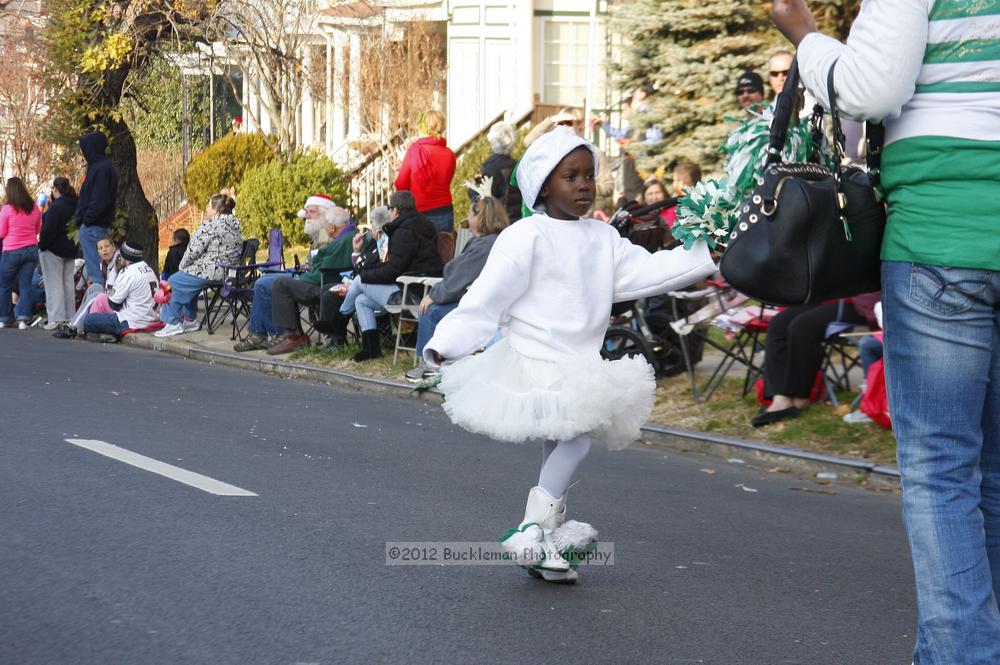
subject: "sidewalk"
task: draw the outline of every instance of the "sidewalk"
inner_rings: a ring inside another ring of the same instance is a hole
[[[686,452],[692,451],[723,458],[730,463],[750,463],[777,472],[790,472],[826,480],[837,480],[868,484],[877,488],[898,489],[898,471],[893,467],[862,459],[807,451],[796,448],[672,426],[668,423],[650,423],[643,427],[643,443],[659,445]],[[310,380],[359,391],[367,391],[440,403],[443,397],[435,390],[415,394],[412,385],[396,379],[359,373],[353,369],[366,369],[366,364],[350,364],[351,371],[310,361],[309,357],[290,360],[288,355],[270,356],[263,351],[237,353],[233,351],[228,329],[224,328],[211,335],[203,331],[163,338],[147,334],[134,334],[124,337],[123,343],[147,349],[175,354],[186,358],[252,370],[289,378]],[[408,357],[400,360],[394,369],[399,377],[410,366]],[[709,355],[703,363],[709,369],[719,360]]]

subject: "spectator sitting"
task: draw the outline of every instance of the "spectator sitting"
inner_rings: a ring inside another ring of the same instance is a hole
[[[454,211],[450,188],[456,165],[456,157],[453,151],[447,147],[443,136],[446,125],[445,115],[437,111],[431,110],[425,112],[419,121],[419,129],[425,135],[416,140],[407,150],[394,183],[395,190],[411,190],[416,208],[433,225],[437,232],[454,233]]]
[[[511,178],[517,161],[511,156],[514,149],[516,135],[514,126],[500,121],[491,126],[487,136],[492,152],[491,156],[480,166],[480,177],[485,178],[492,178],[492,185],[491,196],[504,204],[507,216],[510,221],[520,220],[522,199],[517,184],[511,184]]]
[[[180,271],[180,264],[190,242],[190,234],[188,230],[182,228],[174,231],[171,244],[166,256],[161,274],[161,279],[167,280],[174,274]]]
[[[486,196],[476,199],[472,204],[469,219],[469,226],[474,238],[468,242],[461,254],[444,266],[443,280],[434,286],[419,304],[420,314],[416,350],[417,357],[422,359],[424,346],[432,337],[437,325],[446,315],[457,307],[461,298],[481,272],[498,235],[509,223],[502,202],[485,192]],[[432,372],[422,360],[419,365],[405,374],[407,380],[419,382]]]
[[[336,207],[331,209],[326,218],[326,230],[332,240],[312,257],[309,270],[296,279],[288,276],[277,278],[272,288],[272,316],[275,326],[286,331],[278,344],[267,349],[268,355],[277,355],[289,352],[309,343],[309,339],[300,329],[298,306],[310,304],[319,300],[325,273],[334,273],[339,281],[339,273],[351,269],[351,257],[356,228],[351,221],[349,213],[343,208]]]
[[[437,250],[436,233],[435,228],[425,216],[418,212],[412,194],[407,191],[397,191],[390,194],[389,209],[394,219],[384,227],[384,232],[388,239],[388,252],[386,258],[372,267],[361,269],[349,288],[340,312],[346,318],[356,311],[361,330],[362,350],[351,359],[358,363],[381,356],[380,340],[376,324],[375,312],[382,309],[391,295],[399,290],[395,280],[404,274],[439,276],[442,271],[442,262]],[[355,236],[355,252],[360,252],[364,236]],[[335,327],[339,330],[342,324],[338,323]]]
[[[764,85],[763,80],[757,73],[748,70],[742,73],[738,79],[736,86],[736,93],[738,102],[745,112],[750,116],[754,115],[754,106],[764,102]]]
[[[100,339],[101,334],[111,335],[117,338],[125,330],[131,328],[145,328],[155,323],[158,319],[155,302],[153,296],[159,282],[154,271],[143,259],[143,247],[137,243],[126,241],[120,249],[121,270],[117,275],[114,289],[107,297],[113,313],[88,313],[83,319],[81,329],[91,339]]]
[[[702,175],[700,167],[692,163],[679,163],[674,167],[672,185],[674,197],[681,197],[685,195],[685,190],[693,186],[702,179]],[[673,206],[664,211],[663,216],[665,222],[668,228],[672,228],[677,219],[676,206]]]
[[[319,193],[309,196],[303,208],[297,213],[300,218],[304,219],[304,232],[311,238],[310,249],[310,255],[330,242],[331,238],[326,229],[326,221],[323,213],[337,206],[329,195]]]
[[[272,321],[272,292],[275,282],[279,279],[288,276],[287,272],[278,270],[262,274],[254,283],[253,297],[248,324],[249,338],[234,345],[234,351],[241,352],[270,348],[280,341],[280,330]],[[331,198],[323,194],[316,194],[308,197],[303,209],[297,215],[305,220],[304,231],[312,237],[309,230],[319,227],[328,244],[330,236],[327,231],[333,218],[331,215],[336,207]],[[313,237],[313,245],[318,241]]]
[[[319,315],[315,325],[316,330],[331,337],[326,349],[333,352],[347,344],[346,329],[349,319],[339,313],[348,289],[349,279],[347,284],[342,282],[325,289],[320,296]],[[355,250],[351,258],[355,275],[360,269],[373,266],[380,260],[379,245],[381,241],[382,249],[387,250],[387,237],[383,235],[383,227],[393,220],[387,207],[380,206],[369,211],[367,228],[363,234],[360,230],[352,241],[352,245]],[[358,250],[358,237],[362,237],[362,247]]]
[[[239,219],[232,214],[236,203],[229,195],[217,194],[212,196],[205,212],[211,217],[200,225],[191,239],[180,265],[180,271],[171,276],[168,282],[171,288],[171,299],[161,307],[160,317],[167,325],[155,334],[160,338],[200,330],[200,323],[197,319],[197,297],[209,280],[221,280],[225,272],[218,263],[233,263],[239,260],[242,249],[243,239]]]
[[[878,292],[856,296],[849,301],[791,307],[780,312],[770,321],[765,341],[764,376],[764,397],[772,399],[772,403],[750,421],[755,428],[798,417],[807,404],[823,360],[822,344],[829,324],[835,321],[858,325],[875,325],[873,307],[879,296]]]
[[[109,313],[113,311],[108,304],[107,291],[113,289],[120,263],[120,255],[112,240],[107,236],[98,240],[96,248],[100,262],[100,272],[104,283],[94,282],[87,279],[88,285],[80,305],[68,324],[60,327],[53,333],[53,337],[61,339],[70,339],[76,336],[84,318],[89,312],[100,313]]]

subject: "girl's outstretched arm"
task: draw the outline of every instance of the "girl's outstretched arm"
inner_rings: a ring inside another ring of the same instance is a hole
[[[641,298],[687,287],[713,274],[716,270],[706,243],[702,240],[697,241],[689,251],[682,247],[652,253],[615,234],[616,238],[615,255],[616,263],[615,267],[614,302]]]

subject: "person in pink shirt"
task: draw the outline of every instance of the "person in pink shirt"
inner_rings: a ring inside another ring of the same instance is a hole
[[[38,251],[37,240],[41,225],[41,214],[22,180],[16,176],[7,180],[5,192],[5,203],[0,210],[0,240],[2,248],[0,255],[0,327],[11,326],[16,316],[19,329],[26,329],[31,318],[30,299],[23,296],[30,292],[32,275],[38,263]],[[16,282],[20,296],[16,307],[12,307],[12,294]]]

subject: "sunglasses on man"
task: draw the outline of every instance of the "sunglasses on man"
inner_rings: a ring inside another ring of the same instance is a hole
[[[770,77],[787,77],[789,70],[785,70],[771,71],[769,73]]]

